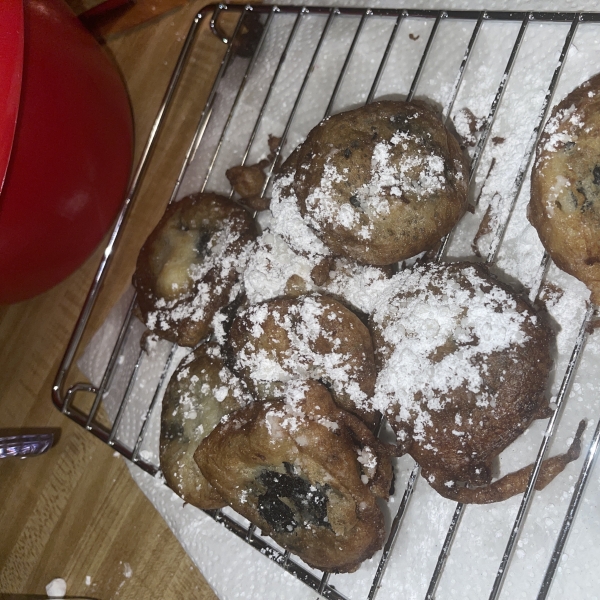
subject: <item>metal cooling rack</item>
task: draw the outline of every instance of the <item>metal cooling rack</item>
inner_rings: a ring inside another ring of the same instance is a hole
[[[506,197],[504,217],[493,232],[484,259],[490,265],[497,260],[537,142],[576,36],[587,28],[599,27],[600,13],[403,10],[377,10],[350,8],[246,6],[213,5],[201,10],[192,23],[131,186],[130,192],[119,216],[53,386],[53,402],[65,414],[153,476],[158,470],[157,460],[144,451],[149,429],[178,348],[172,346],[164,354],[163,367],[139,413],[134,413],[134,435],[125,441],[119,432],[129,410],[146,354],[143,348],[123,367],[122,353],[129,339],[144,335],[133,316],[134,298],[130,298],[99,384],[71,380],[71,372],[81,351],[80,345],[118,244],[126,220],[137,196],[160,132],[169,125],[168,111],[188,71],[195,68],[190,58],[202,27],[228,46],[204,108],[197,114],[195,134],[172,190],[171,200],[184,194],[186,185],[234,194],[219,171],[221,162],[225,167],[250,162],[254,155],[260,155],[264,124],[274,103],[285,104],[279,131],[271,131],[282,139],[274,154],[284,157],[306,132],[326,115],[391,94],[399,94],[409,100],[418,98],[422,87],[431,89],[431,69],[445,77],[433,86],[444,91],[437,100],[445,118],[452,117],[456,100],[474,80],[469,78],[469,67],[476,61],[483,30],[498,26],[504,40],[510,38],[494,88],[487,91],[488,107],[476,130],[477,141],[471,149],[471,181],[473,193],[483,185],[480,166],[499,111],[510,101],[505,94],[530,29],[554,26],[559,43],[540,106],[520,149],[519,165]],[[561,417],[597,308],[589,305],[581,323],[555,402],[556,410],[547,425],[528,486],[520,505],[488,599],[498,599],[532,501],[535,482]],[[212,511],[211,516],[328,599],[348,599],[330,583],[328,573],[319,574],[305,567],[254,529],[222,511]],[[546,599],[592,470],[600,438],[600,424],[593,433],[578,479],[571,492],[571,500],[536,599]],[[415,488],[419,471],[418,465],[411,470],[367,598],[373,599],[377,594]],[[457,504],[425,597],[433,600],[466,507]],[[117,408],[108,415],[102,406],[116,379],[124,379]],[[550,261],[544,254],[535,281],[530,287],[530,297],[536,298],[544,282]],[[311,105],[305,100],[315,94],[311,81],[320,73],[318,88],[328,81],[325,99]],[[440,61],[439,48],[447,35],[453,36],[454,54],[447,52],[451,67]],[[236,124],[237,114],[246,107],[250,91],[256,100],[253,118]],[[376,60],[361,60],[364,44],[376,41],[380,44]],[[222,32],[221,21],[224,14],[236,16],[237,23],[230,38]],[[398,62],[396,51],[402,38],[408,59]],[[281,84],[293,80],[292,102],[282,91]],[[332,50],[329,40],[337,35],[344,39],[344,47]],[[438,260],[445,256],[451,236],[447,237],[436,255]],[[202,174],[190,183],[185,180],[191,167]],[[288,63],[299,53],[304,57],[288,73]],[[230,150],[231,138],[241,143],[237,150]],[[361,69],[358,85],[355,70],[357,63]],[[533,60],[527,68],[534,71],[538,64]],[[273,166],[263,192],[267,193]],[[398,69],[397,76],[390,77],[390,69]],[[419,33],[406,33],[412,25]],[[458,31],[468,32],[462,37],[454,35]],[[302,33],[309,24],[311,35]]]

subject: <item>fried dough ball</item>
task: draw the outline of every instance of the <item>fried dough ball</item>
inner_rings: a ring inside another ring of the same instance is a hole
[[[142,319],[148,328],[159,336],[183,346],[194,346],[209,335],[211,321],[216,312],[230,302],[245,261],[245,250],[257,233],[253,219],[247,211],[226,198],[210,193],[189,196],[170,205],[140,251],[132,283],[137,291],[137,302]]]
[[[325,383],[330,389],[335,401],[343,408],[360,416],[373,425],[375,414],[367,408],[367,400],[373,393],[376,374],[371,336],[367,327],[353,312],[332,297],[317,295],[306,295],[292,298],[277,298],[247,307],[234,319],[229,332],[229,342],[232,353],[232,367],[246,382],[252,391],[260,398],[268,398],[276,395],[282,384],[293,379],[315,379]]]
[[[294,188],[300,210],[305,220],[318,236],[335,253],[367,264],[388,265],[418,254],[435,246],[455,225],[467,209],[468,172],[466,162],[458,142],[431,109],[425,105],[402,102],[382,101],[332,116],[322,122],[310,132],[298,152]]]
[[[222,417],[248,404],[251,399],[245,387],[227,368],[216,344],[202,346],[187,356],[177,368],[168,384],[163,400],[161,418],[160,449],[159,453],[161,470],[169,487],[188,503],[205,510],[219,508],[226,504],[218,493],[206,480],[193,459],[193,455],[199,444],[215,427]]]
[[[488,502],[499,501],[523,491],[527,483],[526,477],[490,487],[492,461],[536,419],[551,415],[545,393],[552,362],[553,333],[543,317],[507,286],[496,280],[482,264],[456,263],[446,265],[421,265],[396,275],[389,295],[382,299],[372,316],[373,337],[380,369],[373,404],[385,413],[403,451],[411,455],[421,467],[423,475],[441,495],[458,500],[457,491],[465,490],[460,497],[464,502]]]
[[[351,572],[380,548],[384,540],[384,518],[376,502],[376,497],[388,498],[392,474],[389,450],[377,440],[359,419],[336,406],[326,388],[316,381],[291,381],[283,391],[283,398],[251,404],[222,421],[198,447],[195,458],[202,472],[232,508],[255,524],[266,534],[314,568],[336,572]]]
[[[593,303],[600,304],[600,73],[568,94],[554,109],[537,146],[536,158],[532,174],[530,203],[528,207],[528,218],[536,229],[542,243],[558,267],[582,281],[591,291]]]

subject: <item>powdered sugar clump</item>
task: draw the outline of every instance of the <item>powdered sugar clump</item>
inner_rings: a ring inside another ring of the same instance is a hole
[[[376,281],[383,285],[384,275],[381,269],[367,265],[361,265],[345,258],[336,258],[326,281],[319,285],[313,280],[312,272],[322,261],[330,258],[332,252],[316,235],[301,215],[291,184],[295,171],[278,177],[274,185],[270,210],[257,215],[263,232],[254,245],[243,273],[243,282],[248,300],[252,304],[290,294],[289,282],[295,282],[295,293],[322,292],[332,294],[343,299],[348,305],[368,314],[379,292]]]
[[[258,239],[253,253],[244,272],[243,278],[246,294],[250,302],[258,302],[279,296],[285,295],[288,282],[293,275],[299,278],[304,282],[305,289],[308,292],[318,289],[312,282],[311,273],[316,264],[313,260],[294,251],[283,238],[266,230]]]
[[[46,587],[46,593],[49,598],[64,598],[66,593],[67,587],[66,581],[61,578],[54,578]]]
[[[378,462],[376,453],[369,446],[365,446],[362,448],[357,450],[358,454],[358,461],[362,468],[363,474],[361,478],[364,484],[366,484],[375,476]]]
[[[338,259],[335,263],[331,278],[323,288],[324,291],[342,299],[352,308],[366,314],[370,314],[381,295],[387,289],[389,282],[383,271],[377,267],[362,265],[346,259]]]
[[[286,241],[294,251],[311,259],[318,260],[331,254],[330,250],[315,234],[304,221],[300,212],[292,185],[296,173],[292,171],[279,177],[274,183],[270,208],[273,217],[270,227],[271,231]]]

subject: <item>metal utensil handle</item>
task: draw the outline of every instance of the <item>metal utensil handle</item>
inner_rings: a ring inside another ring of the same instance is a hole
[[[46,452],[52,446],[54,437],[52,433],[47,433],[43,434],[25,434],[13,436],[0,436],[0,458],[17,457],[25,457],[38,455]]]

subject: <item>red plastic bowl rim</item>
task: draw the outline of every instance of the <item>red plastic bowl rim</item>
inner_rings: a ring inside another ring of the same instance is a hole
[[[14,137],[19,108],[23,70],[24,30],[23,0],[0,0],[0,7],[0,193],[1,193],[9,163]]]

